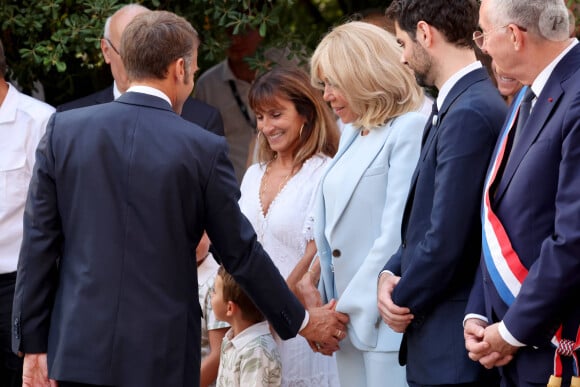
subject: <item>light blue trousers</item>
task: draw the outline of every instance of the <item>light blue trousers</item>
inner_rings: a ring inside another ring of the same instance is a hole
[[[398,362],[398,352],[364,352],[354,347],[348,337],[340,342],[340,350],[336,352],[336,357],[341,387],[407,387],[405,367],[400,366]]]

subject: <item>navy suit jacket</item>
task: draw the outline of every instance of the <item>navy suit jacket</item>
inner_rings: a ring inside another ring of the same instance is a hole
[[[392,295],[395,304],[409,308],[415,317],[405,333],[400,354],[402,363],[407,363],[407,377],[409,381],[427,385],[465,383],[476,380],[480,371],[479,365],[468,358],[464,343],[462,324],[466,303],[480,255],[481,235],[479,212],[484,175],[507,109],[504,102],[483,68],[467,73],[454,85],[439,111],[437,125],[430,127],[413,177],[402,221],[402,243],[398,251],[387,263],[384,269],[402,277]]]
[[[224,135],[223,122],[219,110],[199,100],[188,97],[184,104],[181,115],[185,119],[204,128],[214,133],[222,136]],[[56,110],[60,112],[72,109],[110,102],[114,100],[113,85],[84,97],[59,105]]]
[[[239,210],[239,192],[232,165],[228,159],[226,140],[184,120],[172,111],[168,103],[160,98],[129,91],[114,102],[53,114],[39,146],[24,217],[24,233],[15,290],[13,350],[29,353],[48,352],[49,376],[55,379],[101,385],[146,387],[199,385],[201,309],[198,302],[196,248],[202,234],[206,230],[225,267],[251,296],[283,339],[296,335],[304,319],[305,310],[288,289],[284,280],[256,239],[252,226]]]
[[[553,351],[548,344],[557,327],[563,323],[568,339],[575,340],[580,318],[580,302],[578,296],[580,289],[580,45],[576,45],[557,65],[537,100],[511,154],[492,201],[492,208],[508,234],[511,244],[529,273],[514,303],[508,308],[500,298],[483,262],[471,295],[467,311],[487,316],[490,322],[503,320],[510,333],[520,342],[540,349],[520,350],[514,362],[521,372],[529,375],[530,380],[545,384],[552,371]]]

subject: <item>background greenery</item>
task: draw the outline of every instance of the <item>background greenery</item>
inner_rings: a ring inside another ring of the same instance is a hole
[[[54,105],[82,96],[105,87],[112,82],[108,67],[103,61],[100,51],[100,40],[106,18],[130,0],[0,0],[0,20],[2,24],[2,38],[12,77],[27,91],[31,90],[34,81],[40,80],[44,87],[46,101]],[[242,0],[142,0],[136,1],[151,9],[162,9],[172,11],[187,18],[203,37],[199,55],[199,64],[202,72],[223,58],[227,40],[224,35],[227,28],[233,28],[235,32],[248,25],[259,28],[265,39],[265,46],[280,46],[289,45],[298,53],[298,47],[306,46],[306,54],[313,49],[322,36],[332,25],[345,20],[360,11],[375,8],[383,9],[391,1],[377,0],[265,0],[260,1]],[[260,66],[261,56],[257,54],[254,65]]]
[[[12,76],[28,92],[36,79],[43,83],[46,101],[56,105],[106,87],[112,82],[108,66],[103,62],[99,43],[106,18],[127,1],[109,0],[0,0],[1,35]],[[175,12],[187,18],[202,35],[202,44],[199,55],[199,65],[203,71],[223,58],[227,40],[224,35],[227,28],[232,28],[236,31],[248,25],[259,28],[265,39],[265,46],[284,46],[290,44],[298,53],[298,47],[306,47],[306,55],[314,48],[322,36],[330,27],[371,9],[382,11],[391,1],[388,0],[165,0],[139,0],[138,2],[151,9],[163,9]],[[565,0],[570,8],[575,9],[578,16],[580,0]],[[253,59],[256,66],[260,66],[261,55]]]

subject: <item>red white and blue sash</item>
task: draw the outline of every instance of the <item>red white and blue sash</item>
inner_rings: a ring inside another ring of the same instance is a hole
[[[503,132],[500,136],[500,145],[495,151],[492,157],[492,166],[488,172],[485,182],[484,198],[481,211],[482,221],[482,252],[485,264],[490,277],[499,295],[507,306],[511,305],[519,293],[523,282],[528,274],[528,270],[521,262],[517,253],[513,248],[506,231],[491,207],[492,187],[502,164],[510,132],[515,126],[521,102],[526,90],[525,86],[518,95]],[[572,357],[574,369],[573,386],[580,381],[577,376],[579,371],[576,352],[580,347],[580,328],[575,341],[567,340],[562,338],[562,326],[552,339],[552,343],[556,349],[554,359],[554,374],[550,380],[549,386],[561,384],[562,366],[561,356]]]
[[[491,208],[491,188],[496,178],[504,156],[510,132],[515,125],[521,103],[525,90],[522,90],[518,95],[504,129],[500,136],[500,143],[492,157],[492,164],[485,181],[484,197],[481,214],[482,218],[482,243],[484,260],[490,276],[501,298],[508,306],[512,304],[519,292],[528,271],[522,264],[517,254],[512,247],[510,240],[503,226]]]

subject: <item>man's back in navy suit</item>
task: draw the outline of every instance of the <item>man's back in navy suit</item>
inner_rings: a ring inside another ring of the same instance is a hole
[[[196,32],[186,20],[170,12],[152,11],[137,16],[127,27],[121,44],[134,80],[127,92],[113,102],[55,113],[39,146],[24,219],[24,233],[18,269],[14,302],[13,351],[24,353],[25,378],[31,379],[31,385],[48,385],[49,377],[60,382],[76,382],[102,386],[129,387],[187,387],[199,385],[201,311],[198,300],[195,250],[205,229],[224,266],[262,311],[282,339],[293,337],[300,331],[305,337],[337,347],[333,332],[344,330],[347,319],[329,308],[312,308],[307,321],[304,309],[258,242],[254,230],[238,207],[239,192],[224,138],[205,131],[176,114],[192,90],[199,42]],[[161,75],[153,69],[165,68]]]

